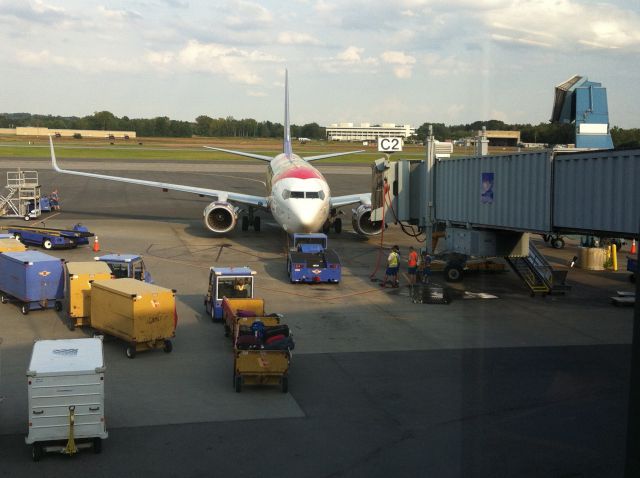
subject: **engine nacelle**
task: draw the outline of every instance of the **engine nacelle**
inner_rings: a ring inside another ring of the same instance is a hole
[[[357,208],[352,210],[352,222],[353,228],[358,234],[367,236],[376,235],[382,231],[383,223],[382,221],[377,221],[375,222],[371,221],[371,205],[363,204]]]
[[[236,224],[238,216],[238,208],[226,202],[213,202],[206,207],[204,211],[204,222],[206,227],[213,232],[222,234],[233,230]]]

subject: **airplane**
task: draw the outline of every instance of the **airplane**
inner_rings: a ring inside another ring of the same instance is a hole
[[[260,196],[182,185],[62,169],[57,164],[52,137],[49,135],[52,166],[56,172],[60,173],[160,188],[164,191],[172,190],[196,194],[205,197],[214,197],[215,201],[206,206],[203,213],[205,226],[211,231],[219,235],[232,232],[241,216],[241,230],[248,231],[250,224],[256,232],[261,230],[260,216],[254,214],[257,209],[270,212],[278,224],[288,233],[330,232],[331,226],[338,234],[342,229],[342,222],[337,209],[349,205],[356,205],[352,212],[352,224],[355,232],[360,235],[369,236],[379,234],[382,229],[382,222],[371,221],[371,193],[365,193],[332,197],[326,178],[310,163],[317,160],[361,152],[357,151],[333,153],[302,158],[292,152],[289,115],[288,73],[285,69],[285,116],[283,152],[274,157],[240,151],[205,146],[205,148],[251,158],[268,162],[266,177],[266,196]]]

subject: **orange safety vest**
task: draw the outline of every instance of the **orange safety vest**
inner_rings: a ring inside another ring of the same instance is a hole
[[[412,268],[417,266],[418,256],[417,252],[415,251],[411,251],[408,258],[408,267],[410,267]]]

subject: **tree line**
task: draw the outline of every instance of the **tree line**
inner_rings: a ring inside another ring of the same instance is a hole
[[[204,115],[198,116],[193,122],[175,120],[165,117],[131,119],[126,116],[120,118],[107,111],[102,111],[83,117],[67,117],[47,115],[35,115],[27,113],[0,113],[0,128],[9,128],[21,126],[47,127],[51,129],[78,129],[135,131],[137,136],[148,137],[190,137],[194,136],[217,137],[282,138],[284,129],[283,124],[251,119],[237,119],[230,116],[215,118]],[[416,140],[425,141],[429,125],[433,126],[434,136],[440,141],[460,139],[476,135],[483,126],[488,130],[516,130],[521,132],[521,141],[527,143],[568,144],[574,142],[574,126],[569,124],[540,123],[536,125],[526,124],[507,124],[498,120],[491,120],[448,126],[443,123],[425,123],[416,130]],[[624,129],[615,126],[610,129],[615,147],[640,147],[640,128]],[[295,138],[301,137],[318,140],[326,139],[326,129],[315,122],[303,125],[291,125],[291,135]]]

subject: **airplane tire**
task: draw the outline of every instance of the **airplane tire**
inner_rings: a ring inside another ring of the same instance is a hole
[[[334,225],[333,223],[335,233],[339,234],[342,230],[342,223],[341,218],[336,218],[334,221]]]
[[[241,223],[241,227],[242,231],[248,231],[249,225],[249,220],[248,216],[242,216]]]
[[[562,238],[558,237],[553,239],[552,238],[551,243],[552,247],[556,249],[561,249],[565,246],[565,242]]]
[[[255,216],[257,217],[254,217],[253,226],[255,232],[260,232],[261,228],[261,220],[259,216]]]

